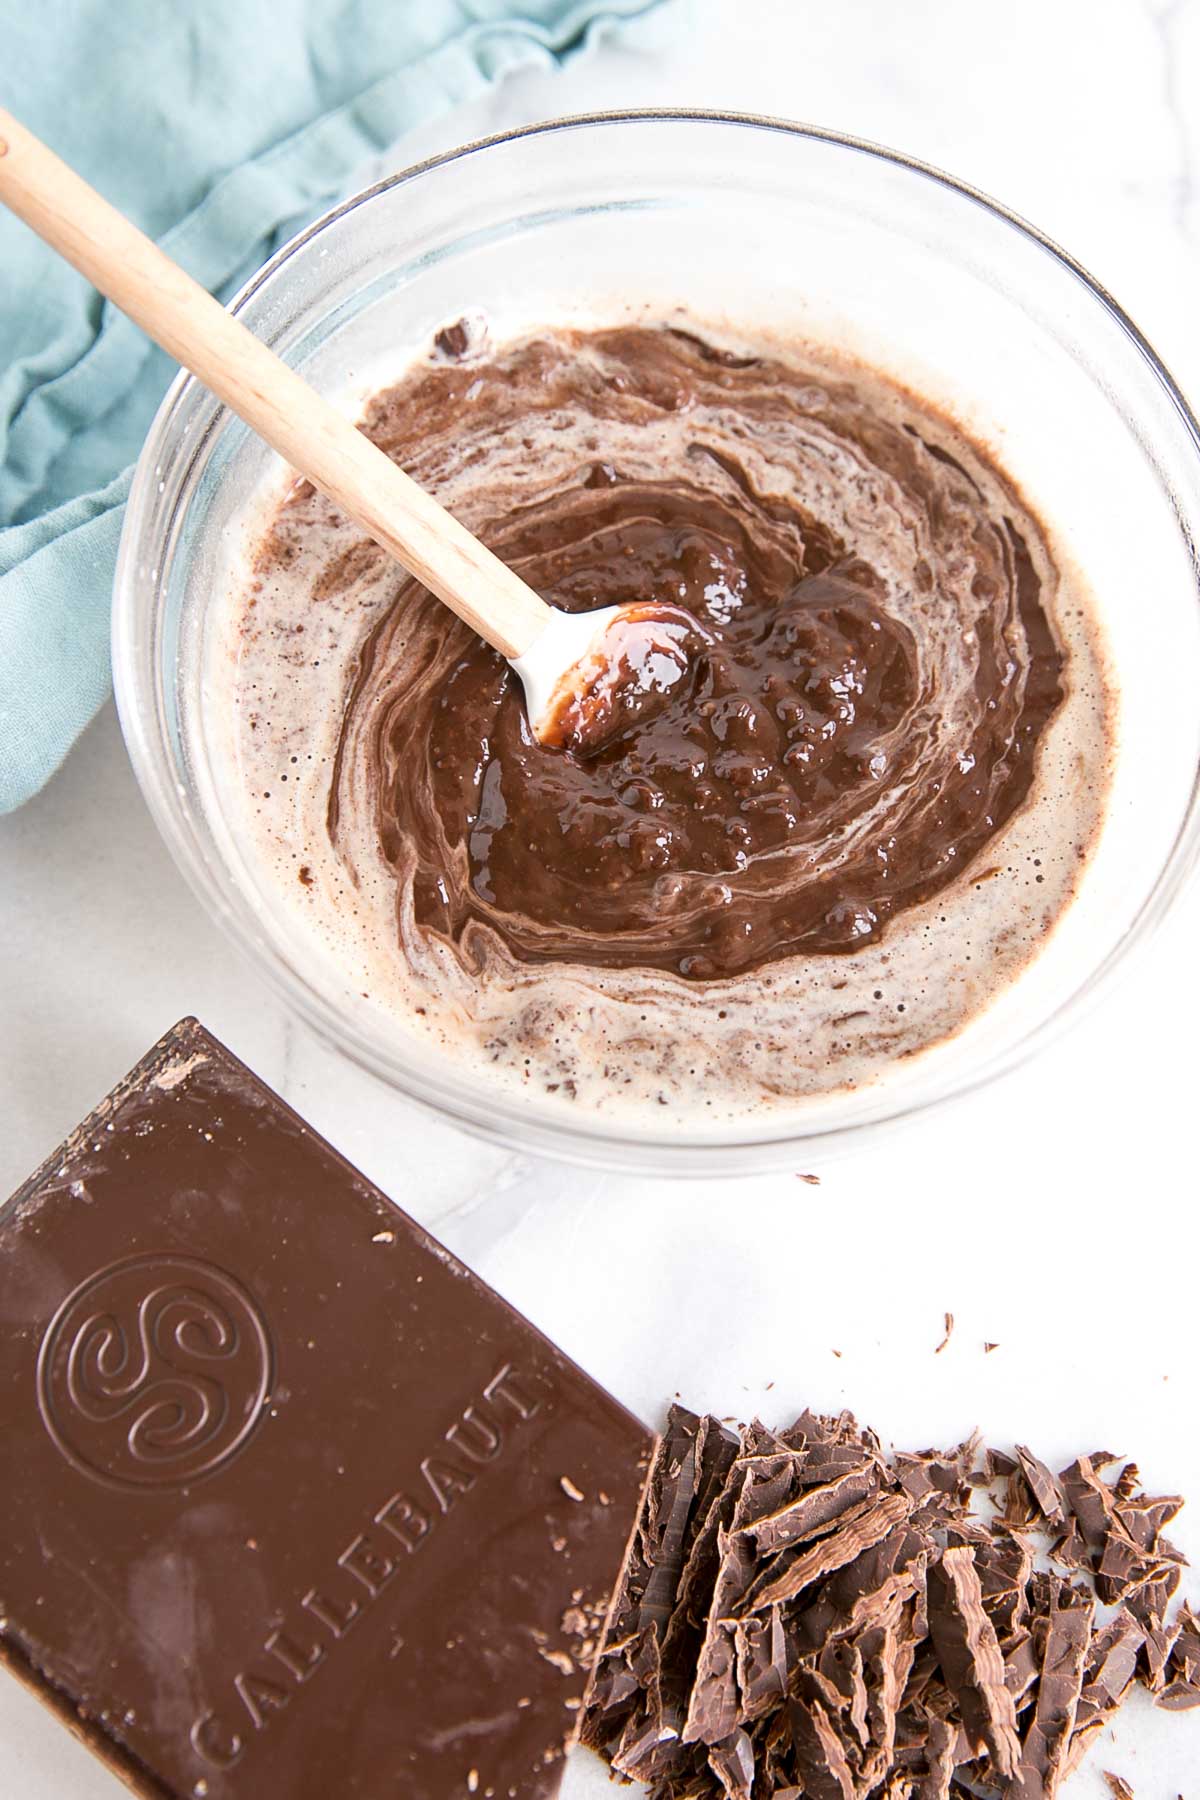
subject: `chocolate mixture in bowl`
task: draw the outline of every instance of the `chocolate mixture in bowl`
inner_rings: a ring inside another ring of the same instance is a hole
[[[237,612],[233,690],[241,765],[267,852],[361,986],[424,1020],[444,1043],[551,1090],[663,1102],[664,1086],[735,1109],[870,1078],[885,1060],[948,1036],[1030,957],[1069,897],[1102,815],[1111,703],[1086,602],[1056,565],[1040,523],[989,459],[943,416],[861,367],[733,351],[679,329],[546,333],[490,353],[456,339],[370,404],[364,427],[553,604],[574,612],[626,601],[669,624],[619,664],[636,678],[628,713],[604,707],[595,739],[550,749],[535,741],[508,665],[303,484],[275,515]]]

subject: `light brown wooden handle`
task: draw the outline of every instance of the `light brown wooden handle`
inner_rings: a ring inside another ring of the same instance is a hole
[[[316,485],[436,595],[507,658],[525,655],[546,625],[551,611],[536,593],[186,273],[7,112],[0,108],[0,199],[293,466]]]

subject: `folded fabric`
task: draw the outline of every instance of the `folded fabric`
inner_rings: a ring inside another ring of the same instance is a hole
[[[57,0],[53,8],[10,9],[0,67],[0,100],[213,291],[227,299],[282,242],[339,196],[353,171],[413,125],[479,92],[511,69],[557,63],[621,22],[652,10],[657,0],[258,0]],[[175,366],[0,206],[0,813],[15,808],[42,786],[108,694],[110,585],[132,464]]]

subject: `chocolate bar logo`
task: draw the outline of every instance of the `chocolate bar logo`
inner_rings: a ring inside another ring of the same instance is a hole
[[[217,1470],[243,1447],[258,1421],[270,1389],[272,1354],[266,1325],[252,1297],[230,1275],[210,1263],[174,1254],[145,1254],[122,1260],[88,1278],[63,1302],[45,1334],[38,1359],[38,1404],[47,1432],[68,1461],[91,1478],[122,1489],[177,1489]]]
[[[406,1488],[394,1491],[359,1522],[361,1528],[345,1543],[319,1582],[288,1605],[275,1607],[258,1647],[236,1672],[223,1695],[213,1695],[213,1707],[196,1718],[190,1730],[190,1745],[203,1765],[223,1771],[233,1767],[332,1654],[369,1608],[379,1603],[394,1582],[403,1587],[405,1565],[438,1536],[441,1522],[471,1493],[517,1432],[552,1402],[553,1390],[546,1374],[527,1374],[506,1363],[444,1433],[435,1453],[422,1457]],[[403,1638],[394,1632],[390,1657],[404,1650]],[[556,1552],[567,1549],[566,1533],[549,1541]],[[203,1775],[193,1791],[209,1791]]]

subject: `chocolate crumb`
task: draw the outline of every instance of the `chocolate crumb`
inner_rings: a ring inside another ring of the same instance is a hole
[[[434,338],[434,345],[439,354],[449,360],[460,360],[468,354],[471,342],[471,335],[468,321],[463,318],[437,331]]]
[[[820,1176],[813,1173],[797,1173],[796,1179],[813,1186],[820,1185]]]
[[[1103,1771],[1104,1778],[1115,1800],[1134,1800],[1134,1791],[1131,1785],[1121,1776],[1111,1771]]]

